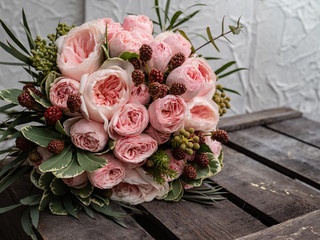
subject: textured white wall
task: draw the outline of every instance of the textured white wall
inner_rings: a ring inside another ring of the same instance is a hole
[[[197,32],[205,35],[205,27],[210,26],[214,35],[220,34],[222,16],[226,16],[225,24],[234,24],[239,16],[242,15],[242,22],[246,29],[246,37],[243,35],[230,37],[236,45],[227,44],[224,40],[218,42],[221,53],[216,52],[212,47],[207,47],[199,52],[207,56],[221,57],[222,61],[211,61],[212,68],[216,69],[224,63],[233,59],[237,60],[237,67],[247,67],[250,71],[244,71],[220,80],[224,86],[236,89],[241,93],[242,97],[232,94],[232,111],[228,114],[237,114],[281,106],[289,106],[303,112],[306,117],[320,121],[320,19],[320,0],[267,0],[202,0],[207,6],[202,8],[202,12],[190,22],[186,32]],[[53,30],[58,20],[72,24],[80,24],[81,22],[102,17],[111,17],[121,22],[127,13],[145,14],[156,20],[152,0],[65,0],[54,0],[50,1],[28,0],[22,1],[0,0],[0,16],[21,36],[22,31],[19,25],[21,18],[21,6],[23,5],[30,20],[31,29],[34,33],[44,36]],[[12,81],[25,80],[29,77],[17,67],[8,67],[0,66],[0,88],[12,87]],[[195,0],[172,0],[172,12],[200,2]],[[204,41],[200,38],[191,37],[194,45],[198,46]],[[0,50],[1,60],[11,60],[4,52]],[[6,38],[1,30],[0,39],[2,42]]]

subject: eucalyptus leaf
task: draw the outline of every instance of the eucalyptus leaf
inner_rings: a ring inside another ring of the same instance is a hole
[[[2,99],[6,101],[14,104],[19,105],[18,98],[18,96],[24,92],[23,90],[17,89],[4,89],[6,90],[1,90],[0,92],[0,96]]]
[[[6,166],[1,169],[0,173],[0,177],[1,177],[8,171],[13,168],[16,164],[22,162],[20,161],[25,161],[28,155],[25,153],[20,155],[16,158],[16,159],[7,164]]]
[[[0,214],[2,214],[12,210],[18,207],[22,206],[22,204],[18,203],[20,204],[17,204],[5,207],[0,208]]]
[[[25,166],[21,168],[16,172],[9,177],[11,178],[7,178],[5,183],[2,185],[1,185],[0,189],[0,193],[1,193],[5,190],[18,179],[27,172],[30,168],[30,166]]]
[[[238,92],[232,89],[226,88],[224,88],[221,90],[231,92],[237,94],[241,96],[242,95]]]
[[[72,160],[72,151],[71,146],[73,145],[68,145],[70,146],[65,146],[64,150],[59,154],[53,156],[39,166],[39,170],[42,172],[52,172],[60,170],[67,167],[70,163]]]
[[[3,65],[18,66],[28,66],[28,64],[24,63],[9,62],[1,62],[0,60],[0,64]]]
[[[26,33],[30,49],[34,49],[35,48],[35,44],[32,37],[29,26],[28,27],[28,22],[23,8],[22,10],[23,22],[23,26]]]
[[[186,22],[192,18],[201,11],[199,10],[196,11],[188,15],[179,21],[174,25],[173,24],[172,29],[174,29],[181,25],[182,24]]]
[[[87,215],[92,218],[95,219],[93,210],[89,207],[84,207],[84,209]]]
[[[0,107],[0,112],[3,112],[7,110],[17,106],[16,104],[11,103],[9,104],[8,104],[4,106]]]
[[[41,198],[41,194],[33,194],[35,195],[28,196],[20,200],[20,203],[24,205],[32,205],[37,202],[39,203]]]
[[[91,172],[95,171],[101,168],[107,164],[109,162],[104,158],[103,158],[96,156],[92,153],[87,152],[80,150],[78,150],[77,153],[77,158],[78,162],[82,168],[86,171]]]
[[[30,58],[20,52],[9,43],[7,42],[9,46],[8,46],[4,43],[0,41],[0,47],[4,49],[6,52],[10,54],[17,59],[25,63],[30,66],[31,65],[31,61]]]
[[[69,214],[74,217],[78,219],[78,217],[73,205],[72,199],[70,195],[65,195],[63,199],[63,203],[64,207],[68,213]]]
[[[160,29],[162,29],[162,22],[160,12],[159,1],[157,0],[154,1],[154,6],[158,19],[158,21]]]
[[[219,75],[218,78],[220,79],[225,77],[236,72],[243,70],[249,70],[246,68],[238,68],[236,69],[235,69],[222,75]]]
[[[33,233],[31,220],[29,214],[30,209],[29,208],[25,208],[21,216],[21,224],[23,229],[27,235],[31,236],[32,232]]]
[[[181,35],[187,40],[188,40],[191,45],[192,54],[193,53],[195,53],[195,50],[193,45],[191,41],[187,36],[185,32],[181,30],[178,30]],[[190,56],[185,56],[187,58]]]
[[[60,139],[60,134],[56,132],[49,130],[48,129],[34,126],[26,126],[22,128],[21,127],[21,131],[24,136],[25,137],[29,140],[43,147],[47,147],[47,146],[51,141],[55,140]]]
[[[215,43],[213,38],[209,27],[206,28],[207,35],[209,39],[212,44],[216,49],[219,53],[220,51],[216,44]]]
[[[37,229],[38,226],[40,213],[39,212],[38,206],[33,206],[31,207],[30,208],[30,214],[32,225]]]

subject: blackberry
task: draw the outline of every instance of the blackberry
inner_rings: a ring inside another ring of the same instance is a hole
[[[156,69],[152,69],[150,72],[149,77],[149,81],[152,82],[157,82],[162,83],[164,80],[164,76],[162,72],[160,70]]]
[[[170,60],[168,64],[168,68],[170,72],[171,71],[176,68],[182,65],[186,59],[185,55],[183,53],[179,52],[180,53],[175,54]]]
[[[57,107],[56,106],[52,106],[52,107],[47,108],[44,113],[44,115],[46,122],[48,125],[52,125],[54,124],[61,119],[62,114],[61,110]]]
[[[174,83],[173,83],[170,89],[170,93],[174,95],[181,95],[185,93],[187,89],[185,85],[186,84],[176,82]]]
[[[18,101],[20,105],[29,109],[30,110],[32,109],[35,103],[35,100],[34,99],[29,92],[25,92],[21,94],[18,97]]]
[[[81,100],[79,94],[72,94],[71,96],[70,94],[67,100],[67,106],[70,112],[73,113],[80,111],[81,107]]]
[[[188,179],[189,178],[191,180],[196,180],[197,176],[197,174],[195,168],[191,166],[186,166],[184,169],[184,173]]]
[[[212,133],[212,139],[218,141],[222,143],[227,143],[229,141],[229,137],[226,131],[218,129]]]
[[[186,155],[185,151],[180,148],[173,148],[171,151],[173,157],[177,160],[181,160],[185,159]]]
[[[144,73],[140,70],[137,70],[137,69],[133,71],[132,74],[132,79],[135,84],[135,85],[139,85],[143,83],[144,83],[145,79],[145,77]]]
[[[141,67],[141,61],[137,58],[132,58],[128,61],[133,65],[134,69],[139,70]]]
[[[60,154],[64,149],[64,142],[60,140],[54,140],[52,141],[48,144],[47,149],[48,151],[54,154]]]
[[[209,159],[207,155],[207,154],[200,153],[196,153],[195,156],[195,161],[198,166],[203,167],[207,167],[209,164]]]
[[[152,57],[152,52],[153,52],[152,48],[148,45],[147,44],[143,44],[140,48],[139,50],[140,56],[140,60],[144,62],[145,62],[149,61]]]

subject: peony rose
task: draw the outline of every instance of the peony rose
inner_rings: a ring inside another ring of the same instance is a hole
[[[184,125],[186,129],[190,128],[194,128],[197,131],[208,132],[214,130],[219,120],[219,109],[216,103],[211,100],[208,100],[204,98],[197,97],[192,100],[193,101],[187,102],[187,109],[188,109],[185,116]]]
[[[148,111],[145,106],[137,102],[135,103],[129,103],[125,105],[120,109],[115,112],[109,124],[108,133],[109,131],[109,136],[113,139],[117,139],[123,136],[134,136],[138,135],[144,131],[147,126],[149,122],[149,116]]]
[[[152,57],[147,63],[147,65],[150,70],[153,69],[158,69],[163,72],[165,72],[168,68],[168,64],[170,60],[173,55],[169,45],[163,42],[157,41],[153,41],[148,44],[152,49]]]
[[[40,155],[41,159],[41,160],[37,162],[32,162],[28,157],[28,161],[30,165],[34,167],[38,170],[39,169],[39,165],[40,165],[44,162],[46,161],[53,156],[53,153],[50,153],[47,149],[47,148],[39,146],[38,146],[36,150]]]
[[[207,60],[203,58],[197,57],[191,57],[193,58],[188,58],[185,63],[186,64],[192,64],[196,66],[202,75],[204,80],[200,91],[198,95],[198,96],[202,97],[206,97],[210,100],[214,94],[215,90],[216,79],[216,75],[215,74],[209,65]]]
[[[108,44],[114,38],[117,33],[123,30],[120,23],[112,21],[114,20],[110,18],[104,18],[96,20],[100,25],[101,23],[101,30],[104,35],[106,28],[107,25],[107,34]]]
[[[120,56],[122,52],[132,52],[139,53],[139,48],[140,48],[142,44],[140,40],[136,37],[132,36],[135,35],[131,32],[125,30],[121,30],[123,31],[118,32],[115,36],[111,41],[109,45],[110,49],[110,56],[113,57],[118,57]]]
[[[87,173],[89,180],[93,186],[102,189],[109,189],[120,183],[125,177],[125,169],[122,163],[115,158],[111,153],[110,153],[100,156],[108,160],[108,164],[102,168],[99,169],[93,172],[87,172]]]
[[[103,52],[101,48],[104,38],[104,34],[100,30],[100,26],[97,21],[92,21],[84,24],[78,27],[72,28],[67,35],[59,37],[55,43],[58,49],[57,58],[57,65],[63,76],[71,78],[80,81],[82,75],[88,73],[92,73],[96,71],[100,66],[103,62],[104,58]]]
[[[218,157],[220,156],[221,148],[221,143],[215,140],[212,140],[210,136],[206,136],[205,138],[205,142],[209,147],[215,156]]]
[[[67,106],[67,102],[69,95],[76,94],[80,93],[79,92],[79,87],[80,85],[78,81],[71,79],[60,77],[62,78],[57,78],[53,83],[49,93],[50,97],[50,100],[53,105],[56,106],[66,114],[71,115],[75,115],[71,113],[70,113],[68,108]]]
[[[131,90],[131,74],[133,70],[133,66],[127,61],[119,59],[113,59],[106,61],[98,71],[89,75],[87,74],[82,77],[80,84],[80,93],[82,102],[81,109],[85,117],[92,120],[100,122],[106,122],[110,120],[115,111],[119,109],[129,101]]]
[[[86,186],[87,185],[88,179],[86,172],[83,172],[83,173],[77,176],[68,178],[62,178],[63,182],[67,185],[74,188],[79,189],[80,189]]]
[[[181,52],[182,53],[185,55],[186,59],[190,56],[191,52],[191,46],[190,42],[186,39],[180,34],[179,33],[175,33],[173,34],[169,34],[163,41],[169,45],[172,51],[173,56],[174,55]]]
[[[145,133],[146,133],[150,136],[157,141],[158,145],[164,144],[166,142],[170,139],[171,133],[166,133],[160,132],[153,127],[151,126],[153,125],[149,125],[145,131]]]
[[[153,138],[146,134],[143,133],[137,136],[123,137],[117,140],[116,145],[113,151],[115,156],[129,167],[134,167],[143,165],[146,162],[147,158],[151,156],[157,149],[157,142]]]
[[[169,192],[169,184],[167,183],[161,185],[155,182],[152,177],[147,174],[141,167],[137,167],[130,170],[126,175],[125,179],[119,184],[112,189],[112,193],[111,198],[113,200],[135,205],[145,202],[149,202],[156,198],[160,198]]]
[[[183,160],[177,160],[172,156],[171,149],[169,150],[165,150],[165,151],[168,155],[170,160],[170,164],[169,166],[172,170],[176,171],[177,175],[173,178],[166,178],[166,181],[172,181],[178,178],[182,175],[184,168],[186,164],[187,163]]]
[[[134,37],[132,38],[140,42],[141,46],[143,44],[147,44],[154,39],[152,35],[150,34],[148,34],[143,32],[137,31],[133,31],[135,32],[131,32],[131,36]]]
[[[186,92],[180,96],[183,98],[187,101],[191,100],[193,98],[198,95],[201,89],[204,79],[201,73],[196,66],[189,64],[184,64],[179,67],[173,70],[168,76],[166,83],[170,88],[174,82],[185,84],[186,88]]]
[[[128,31],[138,31],[146,33],[151,35],[153,31],[153,24],[147,16],[143,15],[128,15],[130,16],[126,16],[122,25],[123,28]]]
[[[148,109],[150,118],[150,122],[152,126],[157,130],[161,132],[168,133],[172,133],[180,129],[183,125],[183,120],[185,116],[186,108],[186,104],[182,98],[178,96],[168,95],[163,98],[159,98],[152,102]]]
[[[108,141],[108,135],[104,128],[104,124],[97,122],[88,120],[84,118],[73,124],[70,130],[71,139],[74,145],[79,148],[85,150],[92,152],[97,152],[102,150],[106,145]]]
[[[148,104],[150,100],[150,95],[148,91],[148,87],[144,84],[140,84],[139,86],[134,86],[134,84],[133,84],[131,92],[131,97],[130,95],[129,103],[135,102],[137,101],[144,105]]]
[[[168,36],[176,34],[172,31],[164,31],[166,32],[162,32],[155,37],[154,40],[158,41],[162,41],[166,39]]]

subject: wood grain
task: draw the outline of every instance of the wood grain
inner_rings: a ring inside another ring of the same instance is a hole
[[[298,111],[294,110],[290,108],[275,108],[257,112],[238,115],[233,117],[221,118],[218,125],[218,128],[223,129],[229,132],[247,128],[260,125],[272,123],[294,118],[301,117],[302,113]]]
[[[230,138],[230,144],[234,143],[250,155],[250,151],[259,158],[259,155],[266,160],[274,163],[275,167],[279,166],[287,169],[297,174],[298,179],[299,175],[307,179],[301,179],[303,181],[311,180],[309,184],[317,188],[320,188],[320,149],[301,142],[263,127],[255,127],[239,131],[233,132],[229,134]]]
[[[273,129],[277,131],[285,134],[292,137],[320,148],[320,122],[316,122],[308,119],[306,118],[295,118],[297,119],[293,119],[275,123],[267,125],[267,127]]]
[[[211,179],[246,202],[279,222],[282,222],[287,220],[318,209],[320,204],[320,193],[264,165],[238,152],[227,147],[224,147],[224,167],[221,173],[214,176]]]
[[[266,227],[259,221],[237,207],[227,200],[218,203],[212,206],[208,206],[200,204],[183,201],[178,203],[174,203],[161,201],[153,201],[149,203],[144,203],[143,207],[162,223],[180,239],[233,239],[262,229]]]
[[[260,231],[238,239],[236,240],[253,240],[260,239],[277,240],[296,239],[311,240],[320,239],[320,221],[319,223],[320,215],[320,210],[315,211],[303,216],[287,221],[278,225],[273,226],[267,229]]]

